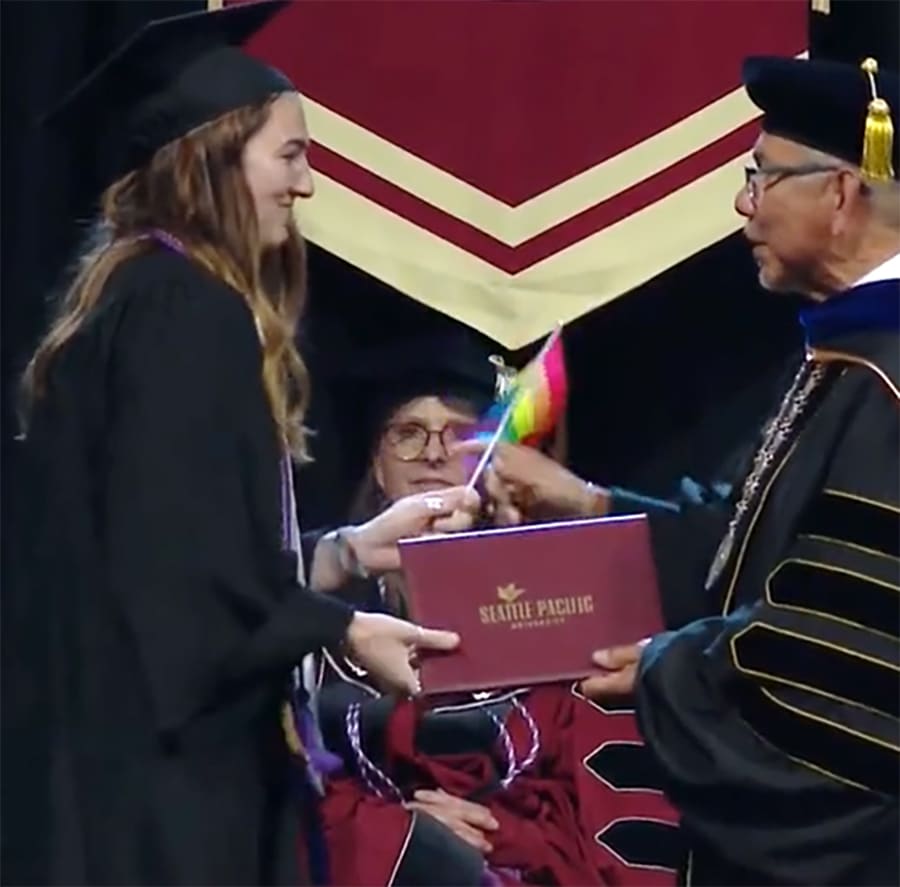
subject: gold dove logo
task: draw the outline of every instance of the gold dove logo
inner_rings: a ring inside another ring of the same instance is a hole
[[[514,602],[525,593],[525,589],[519,588],[513,582],[506,585],[498,586],[497,591],[497,598],[505,603],[510,604]]]

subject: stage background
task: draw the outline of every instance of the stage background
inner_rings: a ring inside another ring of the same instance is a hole
[[[773,381],[798,343],[793,299],[760,293],[748,254],[738,236],[722,231],[722,238],[668,269],[654,268],[652,278],[622,290],[595,311],[582,296],[593,291],[584,285],[566,339],[573,389],[569,423],[570,459],[575,469],[592,478],[667,494],[682,473],[709,474],[751,432],[771,398]],[[204,0],[66,0],[4,0],[0,5],[2,84],[2,290],[2,472],[3,882],[33,883],[42,853],[30,803],[40,775],[28,769],[29,733],[21,713],[34,702],[7,651],[19,629],[14,581],[16,452],[13,392],[15,381],[46,318],[46,299],[92,214],[93,196],[86,189],[97,133],[77,132],[64,142],[29,125],[34,115],[52,104],[82,75],[145,20],[204,7]],[[346,368],[361,345],[446,325],[447,294],[425,288],[408,295],[409,280],[372,263],[364,271],[347,260],[365,261],[333,238],[353,234],[354,216],[333,222],[331,228],[310,229],[323,245],[311,247],[311,301],[303,338],[317,384],[311,423],[320,431],[314,447],[318,460],[302,479],[304,517],[308,525],[340,520],[365,456],[354,427],[359,394],[349,389]],[[898,4],[893,0],[829,0],[830,14],[814,12],[805,0],[785,0],[803,8],[813,53],[855,61],[870,53],[897,67]],[[700,63],[714,41],[720,50],[750,34],[773,29],[780,2],[756,3],[753,22],[739,11],[749,5],[731,0],[717,5],[734,9],[734,21],[691,48]],[[622,94],[631,78],[643,84],[641,95],[622,106],[627,109],[665,89],[666,74],[643,56],[637,68],[620,71],[610,87]],[[515,349],[539,331],[521,320],[530,312],[518,309],[510,332],[501,320],[489,330],[514,347],[511,357],[527,358],[530,348]],[[527,200],[527,194],[502,191],[530,181],[525,167],[509,168],[509,181],[488,186],[463,169],[455,171],[511,203]],[[555,133],[535,108],[535,150],[540,163],[557,155]],[[484,252],[485,238],[432,215],[419,221]],[[335,36],[310,32],[291,36],[289,51],[302,60],[318,42]],[[320,145],[317,160],[335,180],[346,172],[335,143],[330,150]],[[623,110],[613,119],[598,120],[585,112],[578,121],[587,136],[600,126],[612,133],[627,117]],[[494,226],[494,240],[515,240],[530,228],[506,232],[475,216],[469,228]],[[507,243],[493,259],[511,269],[515,250]],[[475,124],[466,135],[477,146],[485,130]],[[373,93],[371,111],[389,97]],[[741,184],[737,169],[728,191]],[[464,318],[484,328],[476,313]],[[567,131],[571,148],[578,130]],[[724,83],[711,98],[729,91]]]

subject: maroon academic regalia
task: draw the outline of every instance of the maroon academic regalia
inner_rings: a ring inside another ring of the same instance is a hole
[[[361,672],[332,650],[321,657],[319,706],[325,744],[343,760],[343,769],[329,778],[321,809],[333,885],[526,883],[666,886],[674,883],[680,852],[677,817],[657,787],[638,735],[632,710],[604,710],[580,697],[568,685],[553,685],[497,696],[479,704],[473,698],[394,703],[378,694]],[[501,826],[488,837],[494,849],[486,860],[432,817],[407,811],[384,783],[361,763],[346,734],[346,711],[357,703],[362,713],[360,736],[365,757],[409,799],[416,789],[437,787],[487,806]],[[527,709],[541,740],[537,757],[506,789],[499,784],[507,769],[507,753],[486,710],[503,720],[520,764],[533,744],[532,730],[510,699],[514,698]]]

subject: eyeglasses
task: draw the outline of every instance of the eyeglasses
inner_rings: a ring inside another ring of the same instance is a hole
[[[834,165],[812,164],[795,166],[776,166],[760,167],[746,166],[744,170],[745,174],[745,189],[752,204],[756,206],[763,192],[774,186],[781,181],[789,178],[839,170],[841,168]],[[766,182],[761,181],[764,177],[768,178]]]
[[[422,457],[430,443],[432,435],[437,437],[441,445],[445,458],[449,458],[449,448],[454,444],[466,438],[473,425],[464,423],[451,423],[435,431],[416,421],[388,424],[383,438],[395,456],[402,461],[414,461]]]

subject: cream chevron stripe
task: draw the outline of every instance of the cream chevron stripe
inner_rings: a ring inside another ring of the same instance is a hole
[[[637,145],[553,187],[518,206],[512,207],[340,115],[308,97],[304,97],[310,129],[315,141],[442,211],[464,221],[508,246],[515,247],[559,223],[633,186],[679,161],[754,119],[759,114],[742,89],[732,92]]]
[[[740,221],[732,209],[732,198],[742,182],[743,156],[727,163],[630,216],[578,242],[515,275],[504,272],[319,173],[316,197],[308,202],[298,202],[298,218],[305,235],[316,244],[406,294],[485,333],[507,347],[516,349],[545,335],[559,319],[566,323],[620,296],[692,254],[738,229]]]
[[[514,207],[505,203],[352,121],[308,96],[304,96],[310,128],[315,140],[346,159],[378,175],[394,185],[446,213],[461,220],[510,247],[515,247],[559,223],[635,185],[755,119],[760,114],[740,87],[638,144]]]

